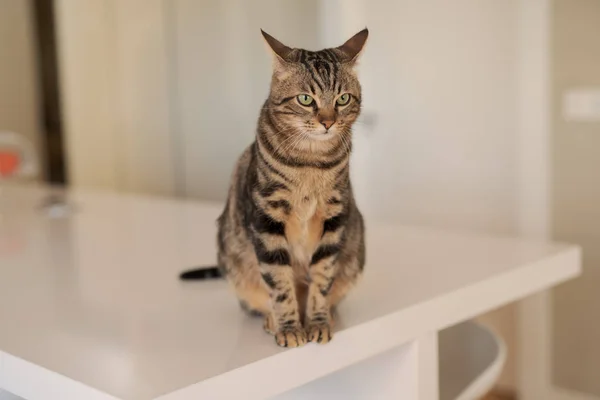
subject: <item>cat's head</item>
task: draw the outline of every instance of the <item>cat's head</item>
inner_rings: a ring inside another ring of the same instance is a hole
[[[262,33],[273,54],[273,73],[269,100],[265,105],[273,115],[290,129],[300,132],[309,140],[326,141],[344,134],[348,134],[352,125],[360,113],[361,88],[354,69],[368,36],[368,30],[365,28],[340,46],[315,52],[286,46],[262,30]]]

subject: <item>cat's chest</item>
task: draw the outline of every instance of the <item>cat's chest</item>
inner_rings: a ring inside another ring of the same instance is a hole
[[[323,230],[324,215],[326,215],[326,203],[323,199],[324,192],[318,193],[313,190],[305,189],[294,191],[290,197],[291,211],[286,222],[285,234],[294,260],[296,265],[308,266],[313,253],[316,249],[321,238]]]

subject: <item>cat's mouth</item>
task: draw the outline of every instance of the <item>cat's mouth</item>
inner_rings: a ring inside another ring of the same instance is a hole
[[[313,140],[320,141],[326,141],[330,140],[337,135],[332,130],[327,130],[329,131],[315,133],[317,132],[312,132],[308,133],[308,137]]]

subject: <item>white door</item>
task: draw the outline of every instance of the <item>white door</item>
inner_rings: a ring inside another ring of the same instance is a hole
[[[540,237],[548,234],[548,146],[548,48],[549,0],[477,1],[473,0],[387,1],[324,1],[322,5],[322,30],[325,43],[335,43],[366,26],[370,28],[370,36],[360,68],[363,85],[366,126],[358,125],[353,174],[361,208],[374,218],[399,221],[403,223],[512,234],[517,233]],[[540,364],[540,354],[522,351],[517,344],[516,309],[509,307],[485,317],[501,332],[509,347],[507,364],[499,383],[512,390],[520,384],[517,362]],[[536,341],[536,335],[528,332],[527,341]],[[531,317],[531,311],[525,306],[523,313]],[[538,322],[534,329],[544,329]]]
[[[358,177],[357,191],[367,194],[369,211],[379,218],[394,219],[407,223],[432,224],[453,227],[508,232],[516,230],[517,176],[516,130],[517,126],[517,1],[388,1],[322,1],[322,26],[325,36],[322,41],[332,45],[366,26],[370,28],[370,36],[360,67],[363,90],[365,122],[357,124],[359,140],[368,141],[366,154],[362,154],[362,142],[354,146],[359,156],[353,167]]]

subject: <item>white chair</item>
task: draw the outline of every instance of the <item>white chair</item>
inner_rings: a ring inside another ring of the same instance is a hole
[[[440,400],[478,400],[491,390],[498,379],[506,360],[507,349],[504,340],[490,329],[472,320],[452,327],[440,332],[439,337],[440,381]]]

